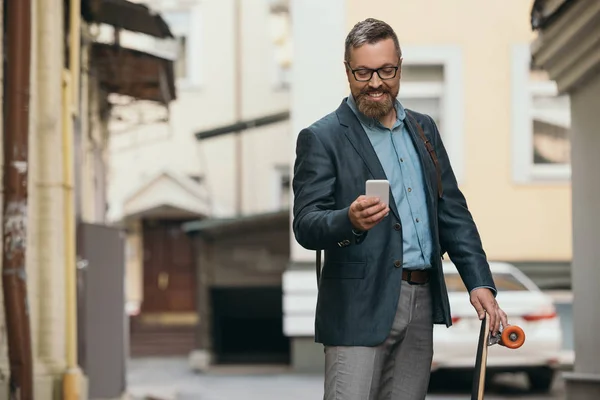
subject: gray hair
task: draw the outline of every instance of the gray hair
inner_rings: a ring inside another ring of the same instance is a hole
[[[350,62],[350,53],[353,48],[359,47],[366,43],[373,44],[386,39],[392,38],[394,42],[399,59],[402,57],[402,54],[398,39],[396,34],[391,26],[384,22],[373,18],[369,18],[356,24],[355,24],[347,36],[345,42],[345,53],[344,57],[346,62]]]

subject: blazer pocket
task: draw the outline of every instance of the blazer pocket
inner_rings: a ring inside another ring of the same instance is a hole
[[[322,277],[325,279],[364,279],[365,274],[366,262],[330,262],[325,264],[322,273]]]

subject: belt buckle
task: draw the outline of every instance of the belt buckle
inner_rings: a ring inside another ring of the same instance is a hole
[[[419,283],[412,280],[412,274],[413,270],[407,270],[407,278],[406,280],[409,285],[414,285],[419,284]]]
[[[412,274],[413,270],[407,270],[407,283],[409,283],[411,285],[420,285],[424,284],[428,282],[428,279],[423,282],[417,282],[412,280]]]

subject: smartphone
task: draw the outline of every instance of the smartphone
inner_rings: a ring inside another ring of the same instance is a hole
[[[389,199],[390,185],[388,180],[366,180],[366,191],[365,193],[367,197],[378,197],[381,202],[389,206]]]

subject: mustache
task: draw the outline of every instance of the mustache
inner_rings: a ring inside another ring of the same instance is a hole
[[[361,90],[360,94],[361,96],[365,95],[369,95],[371,93],[378,93],[380,92],[384,94],[390,94],[389,90],[385,89],[384,87],[374,88],[369,88],[369,87],[362,90]]]

